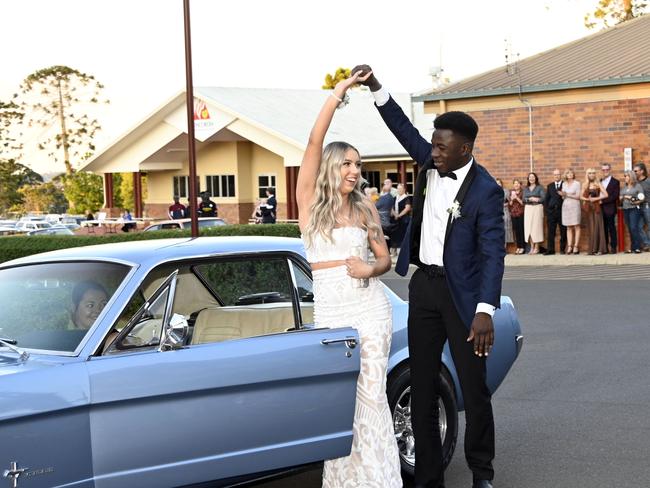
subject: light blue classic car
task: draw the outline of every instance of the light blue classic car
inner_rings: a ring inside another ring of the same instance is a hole
[[[356,382],[360,365],[357,331],[351,327],[317,328],[313,326],[313,299],[311,275],[300,240],[285,238],[228,237],[142,241],[68,249],[20,259],[0,265],[0,474],[7,487],[170,487],[212,482],[217,486],[229,486],[345,455],[350,452]],[[389,368],[388,394],[405,472],[412,472],[414,456],[410,417],[410,395],[407,338],[407,304],[386,287],[393,309],[394,332]],[[494,392],[518,356],[522,344],[521,331],[512,302],[505,296],[495,317],[496,341],[488,362],[489,385]],[[453,454],[463,401],[454,366],[445,348],[440,419],[447,463]]]

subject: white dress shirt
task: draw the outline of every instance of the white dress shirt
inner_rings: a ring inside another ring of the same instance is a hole
[[[605,188],[608,186],[611,180],[612,176],[611,175],[601,180],[601,183],[604,188]]]
[[[441,178],[437,170],[431,169],[427,171],[427,182],[420,239],[420,250],[419,259],[423,264],[443,266],[444,245],[449,215],[448,209],[450,209],[459,190],[473,162],[473,157],[467,164],[453,172],[457,175],[457,180],[447,177]],[[391,94],[383,87],[375,92],[371,92],[377,106],[381,106],[388,102]],[[482,302],[477,304],[476,313],[482,312],[493,316],[495,312],[495,306]]]

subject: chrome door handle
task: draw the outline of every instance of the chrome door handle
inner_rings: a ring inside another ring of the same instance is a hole
[[[347,337],[349,338],[333,339],[322,339],[321,342],[322,345],[326,345],[340,343],[345,343],[346,347],[350,349],[354,349],[357,345],[357,341],[356,339],[352,337]]]

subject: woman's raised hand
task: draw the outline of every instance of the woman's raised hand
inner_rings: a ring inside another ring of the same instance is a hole
[[[340,98],[344,97],[343,96],[350,87],[358,83],[365,82],[372,74],[372,70],[364,74],[360,71],[358,71],[346,79],[342,80],[338,82],[334,90],[336,95]]]

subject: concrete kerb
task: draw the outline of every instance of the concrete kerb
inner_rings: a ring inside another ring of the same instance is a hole
[[[650,265],[650,252],[644,252],[640,254],[629,254],[625,253],[609,254],[597,256],[584,253],[577,255],[567,255],[557,254],[546,256],[541,254],[531,255],[527,254],[521,255],[507,254],[505,258],[505,267],[526,266],[574,266],[597,265]],[[392,257],[392,261],[394,266],[396,262],[396,257]]]

